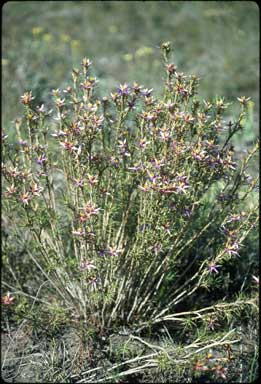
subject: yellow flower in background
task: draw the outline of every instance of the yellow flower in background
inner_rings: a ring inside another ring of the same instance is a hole
[[[128,53],[126,54],[124,54],[123,57],[124,61],[129,62],[133,60],[133,55]]]
[[[69,35],[65,34],[61,34],[60,37],[61,41],[65,42],[65,43],[70,41],[71,39]]]
[[[53,39],[53,35],[52,35],[48,33],[47,33],[43,35],[43,40],[46,42],[51,42]]]
[[[153,49],[150,47],[145,46],[140,48],[136,51],[136,56],[139,57],[143,57],[149,55],[151,55],[153,53]]]
[[[118,27],[115,25],[110,25],[108,29],[110,33],[117,33],[118,31]]]
[[[9,64],[9,60],[7,59],[2,58],[2,66],[7,66]]]
[[[43,32],[43,28],[41,27],[35,27],[33,28],[32,29],[32,34],[34,35],[38,35],[42,33]]]
[[[214,17],[227,16],[225,15],[229,14],[228,10],[219,9],[211,8],[210,9],[206,9],[203,13],[205,17]]]
[[[72,40],[71,43],[71,47],[74,48],[78,48],[80,45],[80,41],[78,40]]]

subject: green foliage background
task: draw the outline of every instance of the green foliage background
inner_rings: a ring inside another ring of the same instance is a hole
[[[158,85],[163,77],[163,71],[159,47],[161,42],[168,40],[172,42],[174,47],[174,60],[179,70],[188,74],[194,73],[201,77],[201,97],[211,98],[217,95],[222,96],[231,101],[242,95],[251,96],[254,103],[252,120],[239,142],[243,145],[253,140],[257,133],[258,110],[259,34],[259,15],[257,3],[249,1],[115,1],[46,1],[40,2],[36,1],[20,2],[10,1],[3,6],[2,70],[3,90],[2,106],[3,110],[3,126],[11,133],[14,129],[11,121],[21,113],[22,107],[19,103],[19,97],[27,90],[31,89],[39,102],[47,103],[51,89],[61,87],[67,83],[72,67],[77,67],[84,55],[93,60],[101,94],[108,94],[117,83],[125,81],[131,83],[135,80],[158,92]]]

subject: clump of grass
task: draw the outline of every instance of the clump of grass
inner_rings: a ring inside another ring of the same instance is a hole
[[[253,179],[245,172],[258,147],[257,143],[240,162],[235,162],[232,138],[243,127],[249,99],[243,97],[237,98],[242,107],[239,116],[233,121],[224,122],[224,112],[229,106],[223,98],[201,102],[197,99],[198,77],[181,74],[169,59],[171,47],[169,42],[161,46],[166,74],[162,98],[157,100],[153,96],[153,91],[138,84],[120,84],[109,97],[98,98],[95,91],[99,81],[91,74],[91,60],[84,58],[79,69],[72,70],[72,84],[65,89],[53,89],[53,111],[34,104],[34,97],[29,90],[20,98],[25,108],[24,116],[16,121],[17,143],[15,147],[8,144],[7,136],[3,135],[4,217],[15,240],[28,256],[42,277],[33,292],[26,291],[6,251],[5,264],[15,284],[3,283],[13,293],[5,295],[4,304],[13,304],[11,297],[18,301],[21,295],[52,310],[61,307],[68,317],[76,321],[83,321],[103,336],[122,326],[136,335],[159,324],[174,324],[177,330],[192,330],[200,324],[213,330],[217,323],[229,324],[234,312],[256,307],[256,298],[234,292],[224,301],[223,286],[227,280],[227,274],[237,263],[246,239],[257,223],[258,219],[255,191],[258,179]]]

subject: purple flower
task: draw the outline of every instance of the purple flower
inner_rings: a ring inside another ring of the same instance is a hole
[[[97,83],[97,79],[93,77],[89,77],[82,83],[80,83],[81,87],[87,90],[94,88]]]
[[[90,284],[92,289],[95,290],[97,287],[98,279],[96,277],[92,277],[89,281],[89,285]]]
[[[149,177],[149,180],[154,184],[158,182],[156,181],[160,179],[160,177],[158,176],[153,175]]]
[[[29,105],[30,103],[34,98],[33,96],[32,98],[32,91],[28,92],[25,92],[24,95],[21,96],[21,102],[25,105]]]
[[[87,216],[98,215],[100,210],[101,210],[101,208],[97,208],[92,202],[88,202],[88,204],[87,202],[83,208],[84,212]]]
[[[28,205],[30,200],[32,199],[32,196],[29,195],[29,193],[26,193],[22,194],[19,198],[19,199],[23,204]]]
[[[81,64],[82,64],[82,66],[88,69],[91,65],[92,63],[89,58],[85,57],[84,57]]]
[[[98,252],[99,256],[104,256],[106,252],[104,249],[99,249]]]
[[[224,225],[220,228],[222,228],[222,231],[224,234],[232,239],[235,239],[237,234],[236,231],[234,231],[228,230]]]
[[[212,168],[216,168],[221,165],[223,164],[223,160],[221,159],[219,155],[218,156],[210,158],[207,159],[207,161],[208,165]]]
[[[130,155],[127,151],[127,144],[126,139],[122,140],[118,140],[118,145],[121,152],[120,152],[121,154],[126,156],[130,156]]]
[[[176,72],[177,68],[172,62],[171,64],[167,64],[166,66],[167,70],[170,74],[172,74]]]
[[[81,236],[85,236],[85,230],[84,230],[80,228],[79,228],[76,230],[72,231],[72,233],[73,235],[81,237]]]
[[[130,110],[132,110],[136,109],[135,104],[135,99],[133,99],[133,100],[128,102],[128,106]]]
[[[237,98],[237,99],[242,105],[246,105],[248,102],[249,100],[250,102],[251,97],[246,98],[245,96],[240,97],[242,98]]]
[[[6,189],[5,196],[9,197],[16,193],[17,191],[17,189],[14,185],[13,183],[9,188]]]
[[[91,118],[92,125],[95,127],[99,128],[102,124],[104,120],[104,116],[103,115],[99,116],[93,115]]]
[[[192,155],[195,160],[199,160],[201,161],[207,158],[206,153],[206,151],[204,150],[199,149],[201,148],[197,149],[197,148],[193,150],[192,151]]]
[[[52,118],[57,121],[64,120],[66,118],[67,114],[66,110],[64,113],[61,113],[61,112],[55,117]],[[53,134],[52,136],[54,136]]]
[[[142,167],[142,165],[138,163],[134,163],[132,167],[131,167],[126,168],[133,171],[137,171],[140,170]]]
[[[161,130],[159,133],[159,137],[161,141],[165,142],[170,140],[171,136],[171,133],[169,131],[163,130],[165,131]]]
[[[63,137],[68,135],[68,132],[66,132],[59,130],[61,131],[57,131],[53,134],[51,134],[51,136],[56,137]]]
[[[84,182],[82,178],[78,179],[74,179],[74,185],[78,187],[83,187],[84,186]]]
[[[15,298],[16,297],[11,296],[10,293],[11,292],[6,292],[8,293],[1,298],[1,302],[6,305],[14,304],[13,303],[13,302]]]
[[[184,208],[182,212],[183,216],[188,217],[190,217],[192,215],[192,211],[190,209],[186,208]]]
[[[216,318],[210,318],[207,324],[207,326],[210,330],[214,331],[216,327],[217,326],[221,325],[218,323]]]
[[[58,107],[58,108],[62,108],[65,104],[65,99],[57,98],[55,102]]]
[[[146,148],[146,146],[151,142],[149,141],[144,140],[146,139],[141,139],[139,142],[138,146],[140,146],[138,147],[142,149]]]
[[[180,95],[185,97],[186,96],[188,95],[188,90],[186,88],[185,89],[181,83],[178,83],[176,86],[176,90]]]
[[[19,140],[18,143],[20,145],[23,147],[27,146],[27,142],[24,140]]]
[[[230,222],[236,222],[241,220],[242,218],[242,217],[239,213],[238,215],[234,214],[233,216],[232,214],[227,222],[229,223]]]
[[[48,161],[47,160],[47,157],[43,156],[45,155],[40,155],[36,160],[36,162],[37,164],[42,166],[44,162]]]
[[[77,150],[77,146],[76,148],[73,143],[66,140],[65,142],[60,142],[60,145],[67,151],[72,152],[73,150]]]
[[[115,158],[117,157],[111,156],[109,159],[110,164],[113,166],[118,167],[119,165],[119,159]]]
[[[169,234],[170,234],[170,224],[169,223],[166,223],[162,224],[162,226],[163,230]]]
[[[151,174],[147,171],[149,178],[150,182],[153,182],[151,183],[156,184],[158,180],[162,179],[160,178],[162,177]]]
[[[214,273],[218,274],[219,273],[218,268],[222,267],[220,266],[222,265],[218,265],[213,262],[213,263],[208,264],[208,268],[210,273]]]
[[[177,173],[176,179],[180,181],[186,181],[187,177],[185,174],[181,173]]]
[[[225,249],[225,252],[229,254],[231,257],[231,255],[235,255],[239,256],[238,252],[237,252],[239,248],[239,246],[237,242],[232,243],[234,244],[230,244],[228,243]]]
[[[143,89],[140,91],[141,95],[146,97],[150,96],[151,92],[152,94],[153,89],[154,88],[150,89]]]
[[[252,183],[251,182],[252,180],[250,175],[244,172],[243,174],[243,178],[244,182],[248,185]]]
[[[41,106],[37,106],[36,108],[38,112],[43,113],[45,112],[45,107],[43,103]]]
[[[130,89],[128,84],[124,83],[122,86],[121,83],[117,89],[117,93],[121,96],[128,96],[130,92]]]
[[[121,251],[115,248],[117,247],[108,247],[110,248],[106,251],[109,256],[118,256],[118,255],[120,252]]]
[[[151,112],[147,112],[143,111],[141,115],[143,119],[149,122],[155,121],[157,119],[157,115],[155,113]]]
[[[224,162],[224,166],[234,170],[236,169],[235,165],[236,167],[236,163],[231,161],[232,160],[225,160]]]
[[[214,126],[217,131],[217,132],[221,132],[225,130],[224,129],[220,124],[215,124]]]
[[[80,266],[80,268],[82,271],[87,270],[89,271],[93,269],[97,269],[93,263],[91,262],[93,261],[89,261],[87,260],[83,262]]]
[[[160,160],[154,159],[152,160],[151,161],[151,162],[154,167],[154,168],[158,169],[165,165],[164,160]]]
[[[160,192],[164,194],[170,194],[175,193],[176,187],[174,184],[166,184],[166,183],[160,188]]]
[[[186,189],[190,188],[189,187],[189,185],[187,181],[187,176],[183,174],[177,174],[177,176],[176,178],[178,182],[178,185],[176,186],[177,192],[184,192],[182,193],[186,194]]]
[[[45,177],[48,176],[48,172],[46,172],[38,171],[37,174],[39,177],[43,177],[41,176]]]
[[[42,187],[38,187],[37,183],[33,183],[33,184],[30,188],[30,190],[33,196],[39,196],[40,194],[43,190],[43,188]]]
[[[10,168],[10,170],[8,172],[10,176],[10,177],[14,178],[18,177],[21,173],[22,172],[18,171],[17,167],[13,168]]]
[[[152,251],[157,255],[162,249],[162,245],[158,243],[157,243],[152,247]]]
[[[98,182],[98,177],[95,175],[93,175],[87,174],[88,182],[92,185],[96,185]]]
[[[132,88],[135,93],[135,94],[139,94],[142,87],[143,86],[141,86],[136,82],[135,81]]]
[[[225,380],[227,378],[226,373],[227,375],[228,368],[223,367],[219,365],[217,367],[216,365],[213,369],[217,378],[221,378]]]

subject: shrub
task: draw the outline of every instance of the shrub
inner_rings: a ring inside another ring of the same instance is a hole
[[[25,108],[24,117],[15,121],[18,142],[14,145],[9,144],[7,136],[3,135],[3,166],[4,185],[3,218],[7,224],[2,227],[8,239],[4,243],[4,264],[17,288],[12,294],[24,295],[51,308],[57,306],[68,312],[68,316],[84,320],[98,331],[105,332],[122,324],[137,332],[159,323],[172,322],[185,330],[195,325],[198,321],[211,327],[210,322],[226,321],[234,310],[248,305],[255,307],[255,298],[238,297],[239,289],[226,292],[227,300],[222,302],[229,272],[236,268],[245,240],[258,221],[255,193],[258,178],[252,178],[246,172],[251,159],[259,147],[257,143],[242,160],[236,159],[232,138],[241,129],[246,118],[248,98],[237,98],[242,107],[239,116],[233,121],[224,121],[228,103],[221,97],[209,102],[197,98],[198,78],[178,72],[176,66],[169,62],[170,43],[163,43],[162,50],[166,74],[162,99],[156,100],[153,96],[153,91],[138,84],[121,84],[109,97],[97,98],[96,93],[97,79],[91,76],[91,61],[84,57],[80,69],[72,69],[72,85],[63,90],[57,89],[52,91],[54,110],[46,110],[44,105],[35,105],[32,92],[28,91],[20,98]],[[9,249],[11,240],[33,263],[35,270],[35,284],[19,282],[20,277],[13,269]],[[3,282],[8,289],[14,289],[10,283]],[[251,271],[245,278],[251,280]]]

